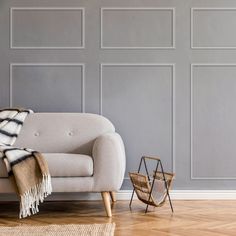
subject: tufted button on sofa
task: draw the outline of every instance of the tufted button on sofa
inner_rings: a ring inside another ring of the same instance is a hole
[[[31,148],[42,153],[47,161],[52,178],[52,182],[53,192],[101,192],[105,207],[107,216],[111,216],[110,196],[115,201],[114,192],[119,190],[123,181],[125,170],[125,152],[123,142],[119,134],[115,132],[113,124],[107,119],[101,116],[95,114],[81,113],[35,113],[28,116],[14,146]],[[0,164],[0,193],[8,193],[15,192],[7,176],[7,172],[4,164],[1,159]]]

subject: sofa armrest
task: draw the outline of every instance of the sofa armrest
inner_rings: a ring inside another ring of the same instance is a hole
[[[93,190],[98,192],[103,191],[118,191],[122,184],[124,176],[126,163],[125,156],[125,151],[123,141],[118,133],[113,132],[111,133],[107,133],[98,137],[95,141],[92,154],[94,162],[94,186]]]

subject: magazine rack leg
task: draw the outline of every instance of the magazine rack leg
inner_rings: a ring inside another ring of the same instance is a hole
[[[160,160],[160,164],[163,177],[165,184],[165,186],[167,193],[168,198],[172,213],[174,212],[171,200],[169,193],[169,189],[168,188],[167,183],[164,172],[163,167],[161,162]]]
[[[129,206],[131,210],[131,207],[133,199],[135,189],[133,188],[131,199],[129,205]],[[143,159],[143,157],[142,157],[139,164],[138,173],[140,172],[141,166]]]
[[[155,180],[155,178],[153,178],[151,188],[151,190],[149,194],[149,197],[148,201],[150,201],[152,193]],[[157,166],[156,164],[155,174],[157,172],[160,160],[157,160]],[[147,213],[149,205],[147,204],[145,212],[145,215]],[[145,165],[146,167],[146,163],[144,160]]]

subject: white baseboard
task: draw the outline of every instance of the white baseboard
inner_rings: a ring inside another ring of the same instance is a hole
[[[236,190],[173,190],[169,192],[172,200],[236,200]],[[117,193],[117,199],[124,200],[128,200],[131,198],[132,192],[131,190],[124,190]],[[135,198],[137,199],[136,195]]]
[[[172,190],[171,192],[170,190],[171,199],[174,200],[236,200],[236,190]],[[66,201],[73,200],[101,200],[101,194],[99,193],[54,193],[45,200],[50,201],[57,201],[68,200]],[[117,195],[117,200],[130,200],[132,194],[132,190],[122,190],[118,192],[117,191],[116,197]],[[17,201],[17,197],[13,194],[0,194],[0,201]],[[134,195],[134,199],[137,199],[136,195]]]

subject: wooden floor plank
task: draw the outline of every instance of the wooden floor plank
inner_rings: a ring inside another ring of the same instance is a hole
[[[128,201],[118,201],[112,205],[113,218],[107,218],[102,201],[84,201],[62,202],[46,202],[40,206],[40,210],[39,214],[20,220],[18,218],[18,203],[10,202],[0,202],[0,225],[9,226],[15,226],[24,224],[31,225],[66,224],[80,224],[105,223],[116,222],[116,227],[115,236],[127,236],[131,235],[150,236],[154,235],[169,236],[236,236],[236,201],[179,201],[173,201],[175,211],[172,215],[168,204],[160,208],[154,209],[150,207],[150,211],[146,214],[144,212],[145,206],[138,201],[134,201],[132,209],[130,212]]]

